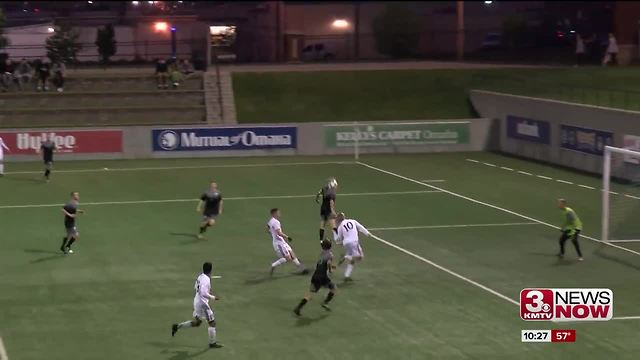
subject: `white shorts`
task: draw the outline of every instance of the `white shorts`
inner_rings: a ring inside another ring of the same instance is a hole
[[[214,312],[213,311],[210,307],[209,305],[202,303],[194,303],[194,306],[193,317],[196,318],[210,322],[214,320],[215,320]]]
[[[347,242],[349,243],[344,243],[345,253],[347,256],[356,257],[364,257],[363,251],[359,243],[357,242]]]
[[[279,258],[285,258],[291,256],[292,250],[290,246],[290,245],[285,242],[274,242],[273,245],[274,250]]]

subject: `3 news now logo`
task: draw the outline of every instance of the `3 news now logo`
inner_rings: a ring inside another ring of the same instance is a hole
[[[530,321],[604,321],[611,320],[613,316],[613,292],[609,289],[570,289],[572,288],[558,289],[529,288],[521,290],[520,297],[520,315],[523,320]]]

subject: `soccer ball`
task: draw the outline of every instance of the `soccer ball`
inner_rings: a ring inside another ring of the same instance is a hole
[[[334,178],[330,178],[328,184],[329,187],[332,188],[336,188],[338,185],[338,183],[336,179]]]

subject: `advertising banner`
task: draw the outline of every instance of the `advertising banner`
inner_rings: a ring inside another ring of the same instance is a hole
[[[41,142],[46,139],[51,139],[56,145],[58,153],[79,154],[104,153],[123,153],[123,130],[47,130],[45,131],[22,131],[0,132],[0,136],[11,150],[5,153],[11,155],[33,155],[40,147]]]
[[[604,152],[604,147],[608,145],[613,146],[613,133],[599,130],[563,125],[561,125],[561,133],[560,146],[563,148],[578,151],[589,154],[602,156]]]
[[[507,115],[507,137],[517,139],[541,143],[546,144],[550,144],[550,124],[549,122],[524,118],[510,115]]]
[[[227,128],[195,128],[173,129],[152,129],[152,142],[153,152],[198,151],[245,150],[274,149],[295,149],[297,145],[297,127],[231,127]]]
[[[405,123],[391,124],[341,125],[334,126],[330,125],[324,127],[325,147],[332,148],[351,147],[355,145],[356,139],[360,147],[393,146],[406,146],[469,144],[469,122],[434,122],[432,123]]]

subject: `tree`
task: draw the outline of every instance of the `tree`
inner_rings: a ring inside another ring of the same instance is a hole
[[[9,40],[5,37],[3,35],[5,23],[5,18],[2,10],[0,7],[0,49],[1,49],[9,45]]]
[[[420,19],[406,4],[399,3],[388,5],[384,12],[373,20],[373,30],[377,49],[381,53],[396,58],[409,57],[416,54],[420,36]]]
[[[51,59],[51,62],[60,61],[67,63],[75,62],[77,54],[82,48],[82,45],[78,42],[79,34],[68,25],[64,24],[57,27],[53,35],[46,39],[47,56]]]
[[[117,43],[115,39],[115,34],[114,29],[112,24],[108,24],[102,29],[98,29],[95,43],[98,48],[98,53],[99,53],[101,62],[105,65],[109,62],[109,58],[115,54],[117,50]]]

